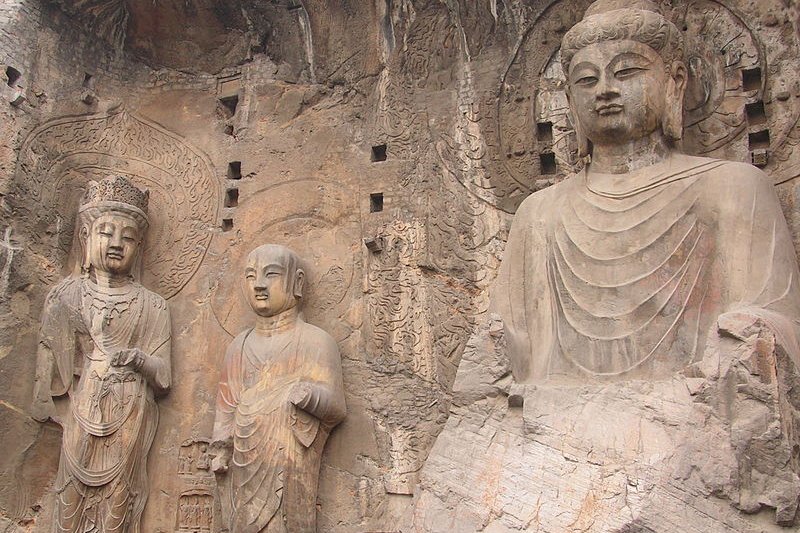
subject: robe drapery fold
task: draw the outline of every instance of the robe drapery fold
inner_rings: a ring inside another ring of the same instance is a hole
[[[771,183],[763,173],[749,165],[674,154],[665,164],[632,174],[625,184],[606,174],[606,189],[599,185],[584,171],[525,200],[515,216],[501,268],[492,291],[493,306],[503,319],[510,358],[516,381],[523,383],[591,376],[610,379],[667,377],[702,357],[707,339],[721,313],[743,309],[763,309],[786,318],[782,335],[796,337],[800,301],[797,262],[791,237]]]
[[[86,278],[73,277],[63,281],[49,293],[42,318],[38,355],[34,402],[48,403],[51,396],[69,395],[70,410],[65,419],[61,456],[56,486],[56,506],[54,532],[61,533],[139,533],[140,519],[148,494],[146,460],[158,423],[158,413],[153,392],[164,393],[170,386],[171,378],[169,313],[164,299],[135,283],[118,288],[100,288]],[[146,355],[145,363],[140,370],[111,366],[111,358],[118,350],[140,349]]]
[[[339,351],[333,339],[326,333],[298,318],[294,327],[266,338],[251,329],[242,333],[229,345],[220,379],[213,442],[232,442],[233,450],[230,467],[231,485],[232,531],[244,533],[314,533],[316,529],[316,496],[321,455],[330,430],[344,418],[345,408]],[[289,402],[289,394],[300,382],[307,384],[310,393],[298,407]]]

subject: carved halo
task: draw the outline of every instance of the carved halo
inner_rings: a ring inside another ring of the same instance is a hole
[[[47,123],[32,131],[22,146],[18,171],[28,192],[38,207],[33,213],[40,225],[54,229],[59,256],[64,257],[70,252],[75,216],[81,198],[89,181],[99,181],[111,174],[125,176],[138,186],[150,190],[149,227],[144,250],[144,284],[166,298],[174,296],[185,286],[199,267],[212,238],[221,200],[221,185],[215,177],[207,157],[180,137],[151,122],[118,110],[109,114],[61,118]],[[41,242],[41,247],[47,248],[48,242]]]

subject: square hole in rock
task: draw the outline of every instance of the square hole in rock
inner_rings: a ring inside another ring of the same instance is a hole
[[[224,206],[229,208],[238,206],[239,192],[239,188],[231,188],[226,191]]]
[[[370,213],[380,212],[383,210],[384,202],[383,193],[374,193],[370,195]]]
[[[553,140],[553,126],[552,122],[543,122],[541,123],[537,123],[537,137],[538,141],[549,144],[552,144]]]
[[[376,162],[387,161],[387,144],[382,144],[378,145],[372,147],[371,152],[371,161]]]
[[[742,86],[744,91],[755,91],[760,89],[762,85],[762,76],[760,68],[753,68],[751,69],[744,69],[741,71],[742,77]]]
[[[222,106],[228,116],[231,117],[235,115],[239,101],[239,95],[234,95],[232,96],[224,97],[219,99],[219,102]]]
[[[540,170],[542,174],[557,174],[557,167],[555,155],[553,152],[540,153]]]
[[[769,130],[761,130],[761,131],[750,133],[748,137],[749,147],[751,151],[762,149],[767,149],[770,145],[770,137]]]
[[[749,125],[756,125],[765,124],[767,120],[764,104],[761,100],[750,104],[746,104],[745,108],[747,119]]]
[[[222,220],[222,229],[225,233],[232,230],[234,226],[233,219],[231,218],[227,218]]]
[[[238,180],[242,178],[241,169],[241,162],[237,161],[229,162],[228,167],[227,178],[233,180]]]
[[[7,85],[11,87],[16,86],[21,77],[21,72],[11,66],[7,66],[6,71],[7,80]]]

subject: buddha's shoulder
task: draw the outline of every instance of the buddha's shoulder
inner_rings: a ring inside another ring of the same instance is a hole
[[[516,216],[527,213],[541,213],[543,209],[556,209],[555,203],[569,193],[579,182],[579,174],[571,174],[564,179],[552,185],[534,192],[522,201],[516,212]]]
[[[134,285],[139,294],[144,298],[148,305],[149,305],[160,311],[166,311],[168,308],[166,299],[156,292],[150,290],[138,283],[134,283]]]
[[[680,154],[676,162],[686,172],[697,175],[702,184],[713,190],[717,187],[736,187],[741,193],[751,189],[755,190],[761,188],[771,186],[768,176],[762,171],[753,165],[741,162]]]
[[[312,324],[303,321],[297,321],[302,343],[308,345],[312,345],[322,351],[329,353],[334,353],[338,354],[338,346],[332,336],[324,330]]]
[[[46,307],[49,307],[66,304],[78,305],[81,291],[81,287],[83,280],[77,276],[69,276],[59,282],[48,291],[46,302]]]

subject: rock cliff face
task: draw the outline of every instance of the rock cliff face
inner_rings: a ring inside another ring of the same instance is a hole
[[[268,2],[188,0],[77,1],[14,0],[0,5],[0,401],[0,531],[48,532],[62,430],[55,423],[39,424],[29,417],[39,320],[47,291],[68,273],[77,204],[87,181],[116,172],[151,190],[151,223],[144,285],[166,297],[172,317],[173,388],[160,404],[161,419],[149,457],[150,494],[141,529],[148,532],[221,531],[220,508],[206,452],[214,417],[214,401],[224,349],[249,320],[240,289],[242,263],[248,251],[265,242],[287,245],[306,258],[313,291],[306,300],[306,320],[330,332],[341,348],[348,417],[331,435],[323,458],[317,508],[321,533],[394,531],[411,506],[421,470],[443,426],[463,424],[465,438],[439,442],[418,500],[447,518],[467,507],[463,531],[501,531],[534,527],[535,499],[508,486],[484,498],[501,445],[514,451],[513,465],[585,469],[585,478],[608,477],[609,500],[574,493],[574,501],[611,524],[643,479],[593,463],[586,442],[574,446],[580,465],[525,424],[523,413],[489,390],[482,416],[466,415],[461,402],[450,416],[453,385],[467,342],[487,321],[487,289],[500,262],[512,214],[527,195],[560,180],[580,163],[565,100],[558,48],[564,32],[580,19],[588,0],[277,0]],[[683,148],[689,153],[756,163],[773,179],[798,246],[800,240],[796,177],[800,174],[800,79],[797,5],[785,1],[702,0],[664,4],[689,41],[692,73]],[[670,510],[684,497],[700,517],[705,499],[718,497],[711,484],[695,490],[658,493]],[[491,442],[493,424],[509,426],[520,447]],[[446,455],[475,457],[473,470],[448,473]],[[677,386],[669,391],[629,391],[632,398],[691,394]],[[595,410],[629,400],[604,389]],[[658,529],[655,503],[643,514],[642,531]],[[476,359],[469,363],[505,375],[495,364]],[[570,433],[557,421],[549,438]],[[674,413],[676,420],[692,419],[694,411]],[[558,521],[540,531],[564,531]],[[711,440],[716,428],[699,425]],[[445,531],[449,526],[439,521],[429,529]]]

